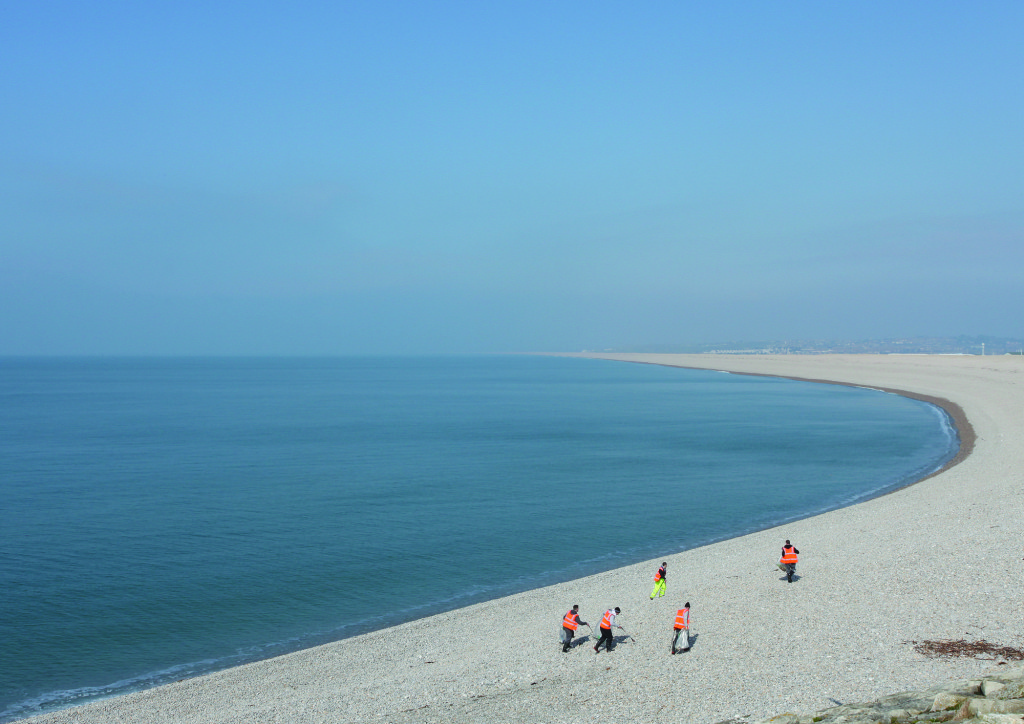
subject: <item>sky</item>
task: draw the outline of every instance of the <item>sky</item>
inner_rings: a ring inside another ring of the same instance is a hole
[[[299,355],[475,353],[623,348],[748,340],[835,339],[1024,334],[1024,2],[981,2],[514,2],[136,2],[39,0],[4,4],[0,28],[0,355]]]

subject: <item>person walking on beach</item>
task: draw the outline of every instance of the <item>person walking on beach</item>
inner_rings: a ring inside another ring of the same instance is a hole
[[[791,544],[790,540],[787,539],[782,549],[782,555],[779,562],[779,567],[786,571],[787,581],[791,583],[795,572],[795,568],[798,561],[798,555],[799,551]]]
[[[600,646],[604,642],[607,653],[611,651],[614,645],[614,640],[612,634],[612,629],[617,628],[622,629],[622,626],[616,623],[616,616],[622,612],[618,606],[613,609],[610,609],[605,612],[600,625],[601,636],[594,648],[595,653],[599,653]]]
[[[576,631],[580,625],[589,626],[589,624],[580,620],[578,613],[579,605],[573,605],[563,618],[562,627],[562,633],[563,653],[570,650],[572,640]]]
[[[671,652],[673,655],[679,652],[685,652],[690,650],[689,635],[690,607],[690,603],[686,602],[683,608],[677,611],[673,627],[674,633],[671,646]],[[681,636],[684,646],[677,648],[677,643],[679,643]]]
[[[653,600],[656,595],[660,597],[665,595],[666,589],[667,562],[663,562],[656,573],[654,578],[655,584],[651,594],[650,599]]]

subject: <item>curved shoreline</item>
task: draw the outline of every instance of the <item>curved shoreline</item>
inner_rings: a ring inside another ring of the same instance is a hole
[[[1018,532],[1024,525],[1024,436],[1019,423],[1024,387],[1018,380],[1024,369],[1017,360],[860,357],[723,359],[710,356],[586,355],[679,366],[875,388],[950,401],[970,423],[974,443],[939,473],[880,497],[774,528],[669,555],[669,597],[649,602],[651,561],[498,599],[320,647],[29,720],[33,722],[324,722],[415,722],[596,721],[645,722],[654,717],[709,724],[742,715],[756,719],[783,711],[819,711],[839,702],[865,701],[896,691],[919,688],[953,678],[974,678],[993,662],[925,660],[913,651],[910,640],[974,637],[1011,645],[1020,641],[1019,601],[1024,599]],[[592,624],[609,604],[623,607],[623,623],[637,642],[622,641],[614,653],[595,656],[585,644],[563,656],[556,644],[557,621],[572,602]],[[673,658],[665,650],[673,611],[684,596],[694,605],[693,650]],[[792,538],[801,549],[800,578],[791,586],[779,580],[774,564],[782,538]]]
[[[90,698],[93,694],[82,695],[78,704],[67,704],[44,712],[47,714],[133,694],[192,678],[199,678],[225,670],[272,660],[278,657],[340,642],[444,614],[474,605],[544,588],[552,584],[542,583],[526,589],[450,607],[437,606],[434,613],[421,614],[413,618],[371,628],[322,643],[308,643],[296,648],[198,672],[184,674],[180,671],[171,675],[161,672],[159,677],[149,674],[138,677],[144,683],[96,698]],[[865,386],[827,380],[742,372],[667,364],[656,362],[633,361],[629,364],[644,364],[697,371],[714,371],[746,376],[771,378],[822,384],[828,384],[886,392],[932,404],[944,411],[951,421],[957,440],[957,453],[939,468],[923,477],[910,479],[884,491],[867,493],[839,507],[848,507],[872,498],[889,494],[938,474],[965,458],[962,431],[962,426],[969,430],[971,447],[973,447],[974,433],[961,408],[951,401],[899,390]],[[790,520],[766,524],[761,527],[752,527],[707,540],[684,550],[701,548],[820,515],[838,508],[818,508]],[[608,569],[613,570],[633,565],[641,559],[634,555]],[[568,580],[584,579],[607,571],[579,574]],[[2,721],[24,721],[26,717],[41,716],[41,714],[30,714],[14,719],[2,719]],[[173,668],[183,669],[191,667],[191,662]],[[108,687],[95,687],[96,692]]]
[[[932,404],[944,410],[953,423],[960,443],[956,455],[935,471],[906,485],[912,485],[942,473],[963,461],[972,453],[977,438],[974,429],[962,408],[956,403],[946,398],[923,394],[901,389],[857,384],[827,379],[811,378],[754,372],[736,372],[726,369],[677,365],[667,363],[638,360],[628,360],[635,364],[647,364],[684,369],[708,371],[709,370],[753,377],[769,377],[804,382],[871,389],[894,394]],[[587,358],[598,359],[611,359],[600,355],[579,355]],[[904,485],[886,493],[908,487]]]

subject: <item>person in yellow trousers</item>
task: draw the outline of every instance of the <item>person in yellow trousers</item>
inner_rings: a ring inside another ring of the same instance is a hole
[[[667,562],[663,562],[656,573],[654,578],[655,584],[651,594],[650,599],[653,600],[656,596],[660,597],[665,595],[666,589]]]
[[[690,614],[690,603],[686,602],[683,608],[677,611],[673,628],[674,632],[671,647],[671,654],[689,651],[690,647],[689,638]],[[681,640],[684,645],[680,647],[676,647]]]

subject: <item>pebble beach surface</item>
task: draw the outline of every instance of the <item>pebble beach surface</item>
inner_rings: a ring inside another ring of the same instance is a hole
[[[400,722],[718,722],[732,718],[760,719],[783,712],[809,712],[988,673],[996,662],[971,659],[929,659],[914,651],[913,641],[944,639],[984,640],[1009,647],[1024,644],[1024,383],[1024,357],[852,355],[774,356],[608,354],[579,356],[835,382],[896,390],[950,402],[964,445],[955,465],[915,485],[854,506],[716,544],[458,610],[292,654],[25,720],[32,723],[153,724]],[[634,639],[618,634],[616,650],[594,655],[594,636],[563,655],[558,637],[562,615],[575,603],[595,631],[605,608],[622,607],[621,622]],[[672,656],[669,647],[674,612],[687,600],[692,604],[691,652]],[[775,565],[786,537],[801,551],[797,578],[790,585]],[[668,560],[668,595],[650,601],[653,575],[661,560]]]

